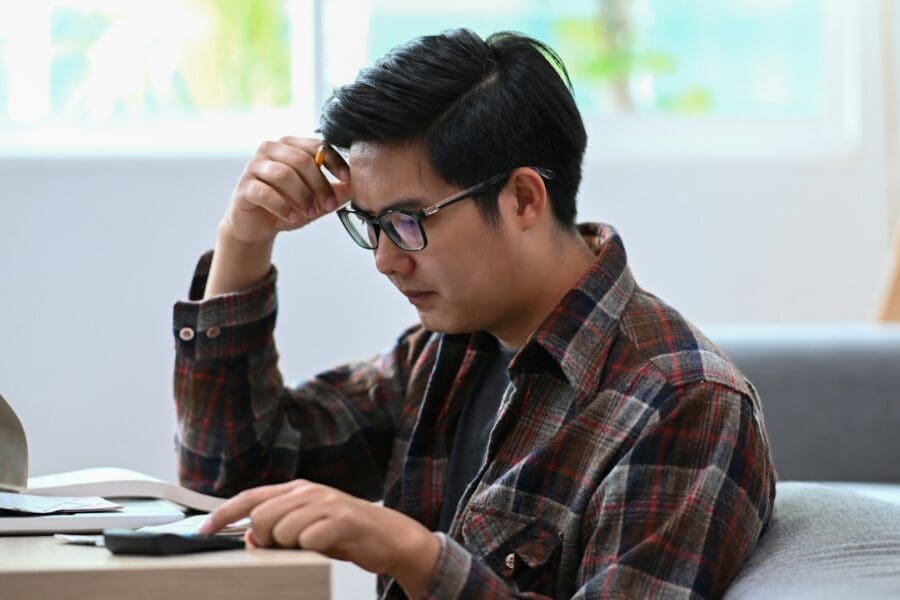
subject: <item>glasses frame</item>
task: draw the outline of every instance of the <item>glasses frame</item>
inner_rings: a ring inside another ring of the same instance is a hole
[[[344,227],[352,239],[361,247],[368,250],[374,250],[378,248],[381,231],[401,250],[414,252],[423,250],[429,244],[423,223],[424,219],[455,203],[468,198],[478,196],[499,183],[506,180],[515,169],[511,169],[465,189],[422,209],[416,211],[399,209],[391,209],[377,216],[373,216],[361,211],[347,208],[343,208],[336,211]],[[418,227],[421,235],[422,243],[420,247],[408,247],[391,232],[395,231],[393,227],[387,228],[383,219],[392,214],[401,214],[412,218]],[[348,221],[351,215],[358,215],[367,225],[375,227],[375,242],[373,246],[367,239],[363,239]],[[546,180],[550,180],[555,176],[552,170],[540,167],[526,167],[533,170]]]

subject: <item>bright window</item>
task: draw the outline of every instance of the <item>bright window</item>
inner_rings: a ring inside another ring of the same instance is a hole
[[[567,64],[596,150],[613,154],[764,154],[776,148],[789,153],[845,150],[857,134],[859,4],[837,0],[571,0],[563,3],[550,0],[455,0],[446,4],[413,0],[160,0],[134,3],[117,0],[32,0],[0,5],[0,153],[11,155],[51,153],[246,153],[261,139],[289,133],[309,133],[314,129],[317,110],[333,86],[352,80],[357,70],[409,38],[464,25],[483,35],[500,30],[518,30],[542,39],[558,50]]]
[[[312,77],[301,69],[303,61],[292,61],[295,49],[293,22],[308,22],[311,3],[276,0],[155,0],[151,2],[123,2],[119,0],[32,0],[21,3],[4,3],[0,11],[0,141],[7,154],[42,149],[103,151],[160,150],[187,148],[201,151],[214,149],[257,128],[264,129],[277,122],[301,121],[306,128],[312,119],[297,117],[303,108],[297,89],[309,89]]]
[[[586,115],[655,114],[693,114],[747,118],[787,118],[821,116],[823,109],[825,4],[819,0],[693,0],[685,3],[668,0],[589,0],[557,2],[546,0],[509,0],[489,3],[482,0],[458,0],[437,5],[413,0],[376,0],[364,3],[354,2],[367,39],[364,53],[350,69],[343,65],[336,72],[342,80],[405,40],[424,33],[465,26],[485,35],[502,29],[522,31],[549,43],[561,54],[571,74],[581,108]],[[332,20],[326,24],[330,51],[340,57],[345,39],[340,25],[347,22],[350,2],[331,2]]]

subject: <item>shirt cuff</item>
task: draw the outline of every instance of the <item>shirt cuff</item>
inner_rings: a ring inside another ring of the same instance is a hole
[[[189,300],[175,302],[173,314],[173,329],[177,351],[196,360],[240,357],[265,346],[271,339],[277,311],[276,287],[277,270],[273,265],[264,280],[249,289],[203,299],[213,254],[210,250],[200,258],[194,272],[189,294]]]
[[[505,583],[486,565],[472,556],[472,554],[457,542],[443,533],[435,533],[440,541],[440,553],[430,585],[420,600],[445,600],[461,598],[490,597],[502,597],[510,592]]]

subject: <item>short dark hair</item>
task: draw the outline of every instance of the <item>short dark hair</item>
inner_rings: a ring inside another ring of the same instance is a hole
[[[324,106],[319,129],[326,142],[344,150],[357,141],[389,143],[422,141],[432,167],[446,181],[465,188],[522,165],[549,168],[556,175],[546,183],[556,221],[566,227],[574,227],[576,213],[575,200],[581,179],[586,137],[585,127],[574,100],[571,82],[562,60],[547,44],[515,32],[500,32],[483,39],[468,29],[458,29],[415,39],[392,50],[371,67],[361,70],[354,82],[335,90]],[[502,183],[490,194],[477,202],[486,220],[496,223],[498,210],[496,200]]]

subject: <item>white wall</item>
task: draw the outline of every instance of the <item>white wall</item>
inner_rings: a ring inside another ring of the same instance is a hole
[[[46,159],[0,159],[0,391],[20,414],[29,436],[32,474],[105,464],[128,466],[174,481],[171,304],[185,295],[195,258],[212,244],[217,223],[245,159]],[[876,39],[866,40],[862,58],[862,133],[859,143],[840,156],[760,160],[612,160],[589,153],[580,204],[581,218],[611,222],[622,232],[638,281],[701,324],[734,321],[859,321],[870,316],[887,245],[881,99]],[[286,377],[290,382],[345,359],[366,356],[389,343],[415,316],[409,305],[375,272],[370,257],[347,239],[335,217],[280,240],[276,255],[282,278],[278,338]],[[338,590],[354,590],[357,583],[335,579]]]

